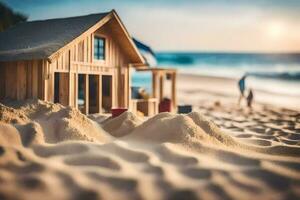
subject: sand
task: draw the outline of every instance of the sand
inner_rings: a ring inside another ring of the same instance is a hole
[[[73,108],[36,100],[30,100],[23,102],[8,102],[0,105],[0,199],[138,199],[262,199],[300,199],[300,112],[268,105],[256,104],[252,110],[238,107],[230,97],[211,95],[209,100],[204,99],[196,88],[191,98],[185,94],[191,91],[180,88],[179,93],[179,101],[190,99],[194,104],[194,112],[184,115],[161,113],[149,119],[142,119],[127,111],[116,118],[100,115],[85,116]],[[198,92],[200,101],[193,101]]]

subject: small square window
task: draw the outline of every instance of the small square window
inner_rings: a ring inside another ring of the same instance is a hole
[[[94,58],[97,60],[105,60],[105,39],[100,37],[95,37],[94,40]]]

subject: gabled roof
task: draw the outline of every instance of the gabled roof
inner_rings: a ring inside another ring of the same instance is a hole
[[[3,32],[0,32],[0,61],[14,61],[21,60],[44,59],[51,57],[77,38],[91,29],[95,28],[95,25],[107,20],[111,16],[118,18],[118,16],[113,9],[111,12],[101,13],[75,17],[52,19],[27,22],[21,23]],[[120,24],[125,35],[128,36],[128,32],[121,22]],[[134,50],[136,50],[137,50],[131,38],[127,37]],[[137,57],[141,57],[140,53],[136,51]],[[143,58],[139,59],[142,63],[144,62]]]
[[[99,14],[95,14],[84,16],[67,18],[53,19],[37,21],[27,22],[21,23],[11,28],[6,31],[0,33],[0,61],[23,60],[38,59],[47,58],[59,49],[70,42],[75,38],[79,36],[107,15],[109,13],[101,13]]]

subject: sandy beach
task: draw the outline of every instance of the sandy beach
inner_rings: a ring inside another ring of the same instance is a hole
[[[253,110],[238,107],[236,103],[238,94],[235,80],[216,78],[179,75],[178,88],[178,104],[192,104],[194,112],[184,115],[161,113],[147,120],[139,118],[128,111],[114,119],[101,115],[84,116],[76,109],[46,102],[34,100],[19,102],[8,102],[0,105],[0,199],[144,199],[254,199],[300,199],[300,113],[288,108],[300,106],[292,97],[287,99],[285,107],[269,105],[271,102],[276,105],[276,98],[263,102],[259,92],[255,93],[257,101],[268,104],[255,103]]]
[[[192,75],[193,74],[184,74],[180,73],[178,77],[179,102],[195,105],[201,105],[201,101],[219,101],[230,103],[236,103],[237,105],[239,93],[237,83],[239,79],[221,77]],[[254,90],[254,99],[257,103],[262,104],[293,109],[294,110],[300,111],[300,105],[299,96],[285,95],[278,93],[273,93],[266,91],[258,90]]]

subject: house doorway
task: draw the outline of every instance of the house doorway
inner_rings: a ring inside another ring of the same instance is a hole
[[[86,85],[85,81],[86,75],[84,74],[78,74],[78,101],[77,99],[78,105],[78,109],[82,112],[84,113],[85,103],[86,99],[85,101],[85,83]]]
[[[103,112],[107,113],[111,111],[113,99],[113,91],[112,76],[110,75],[103,75],[102,78],[102,107]]]
[[[89,113],[91,114],[95,113],[99,113],[100,111],[101,102],[99,100],[101,95],[100,92],[101,92],[100,90],[99,79],[99,75],[89,75]]]
[[[69,74],[67,73],[61,73],[55,72],[54,75],[54,103],[59,103],[65,106],[68,106],[69,104]]]

